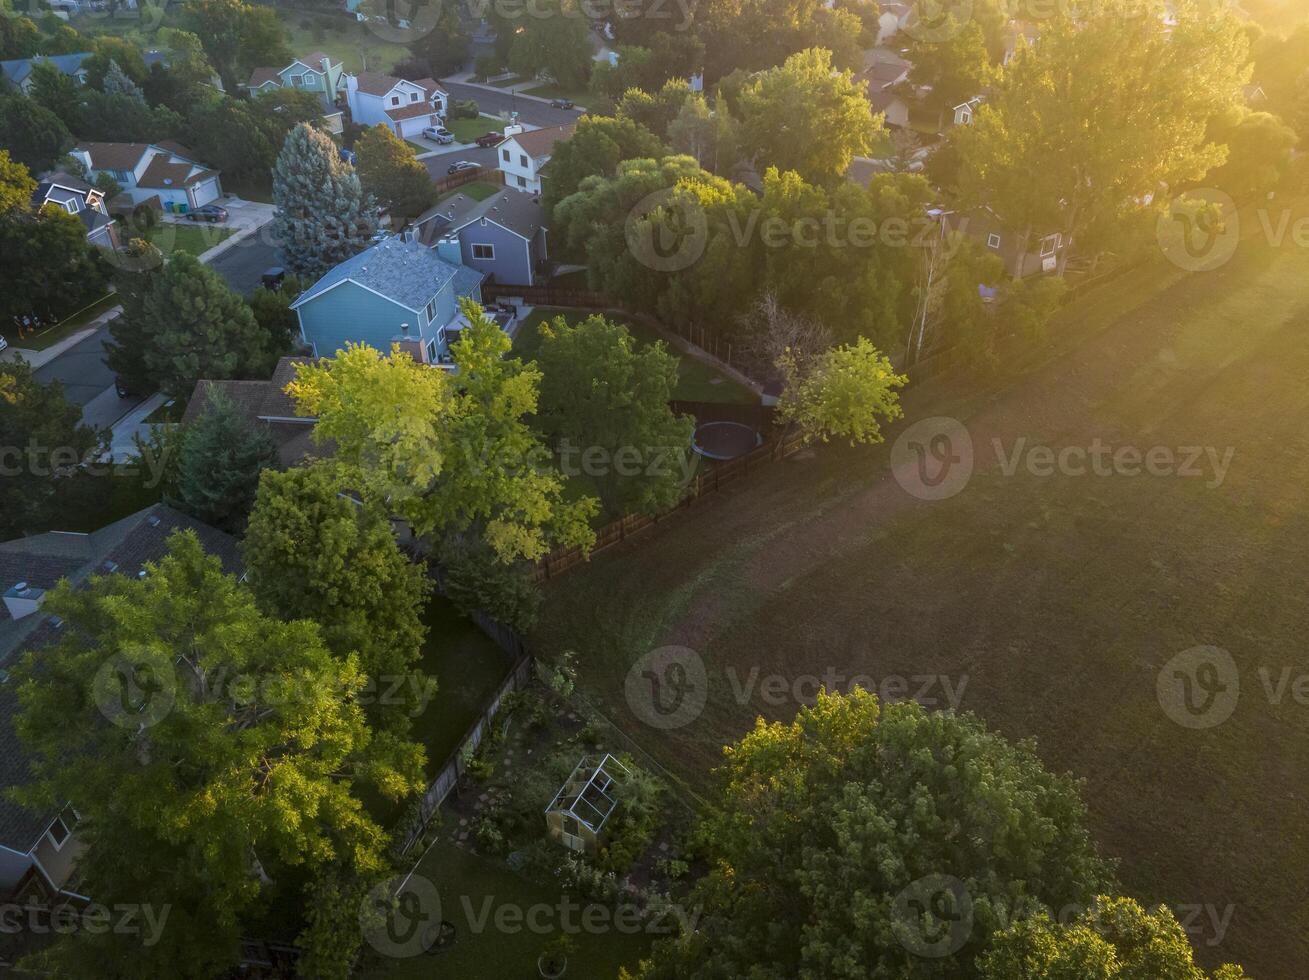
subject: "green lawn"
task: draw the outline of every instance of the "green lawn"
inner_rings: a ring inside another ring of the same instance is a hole
[[[679,356],[679,382],[672,396],[678,400],[757,404],[759,399],[756,394],[702,362],[685,355],[670,345],[666,344],[672,353]],[[539,326],[543,321],[562,315],[571,323],[579,322],[590,315],[590,311],[539,307],[519,325],[514,342],[514,353],[527,360],[534,359],[540,345]],[[640,323],[621,316],[611,318],[623,323],[640,344],[652,343],[659,339],[656,334]]]
[[[38,333],[20,337],[16,329],[7,328],[1,332],[14,348],[38,351],[45,349],[85,327],[93,320],[119,303],[116,294],[112,292],[71,315],[61,322]]]
[[[234,230],[223,226],[205,223],[190,223],[184,224],[168,222],[156,225],[148,234],[148,239],[166,255],[183,252],[198,256],[234,234]]]
[[[572,100],[576,105],[585,106],[587,101],[591,97],[589,92],[586,88],[576,89],[566,88],[554,83],[549,83],[539,86],[522,90],[522,94],[548,99],[563,98]]]
[[[912,694],[925,676],[936,705],[956,704],[1012,738],[1033,737],[1048,767],[1083,778],[1092,834],[1117,867],[1123,891],[1142,900],[1236,910],[1220,946],[1195,937],[1201,961],[1239,960],[1251,976],[1291,979],[1309,959],[1308,837],[1303,832],[1302,774],[1309,771],[1309,714],[1289,696],[1274,701],[1260,672],[1304,671],[1309,601],[1299,584],[1309,579],[1309,342],[1309,249],[1246,240],[1234,260],[1215,272],[1187,275],[1161,259],[1091,291],[1062,310],[1051,330],[1056,343],[1023,375],[988,383],[943,376],[905,395],[905,421],[887,429],[887,445],[856,451],[836,444],[791,458],[627,547],[605,553],[552,582],[533,643],[545,654],[577,650],[580,688],[667,767],[703,787],[724,743],[740,737],[758,716],[790,719],[798,704],[735,695],[746,676],[903,678]],[[1007,475],[1000,460],[1024,446],[1089,447],[1097,440],[1112,447],[1232,450],[1225,482],[1179,475],[1038,475],[1023,467]],[[889,448],[906,424],[945,415],[967,424],[976,463],[964,491],[934,503],[913,497],[889,474]],[[686,727],[654,732],[630,709],[624,691],[628,671],[642,653],[667,644],[692,646],[707,663],[708,703]],[[1240,700],[1229,720],[1207,731],[1183,728],[1162,711],[1155,688],[1172,656],[1206,643],[1229,650],[1241,674]]]
[[[420,668],[437,679],[438,693],[413,724],[409,737],[424,745],[427,751],[429,778],[436,774],[477,718],[484,702],[508,674],[511,665],[506,654],[446,599],[438,595],[432,598],[425,619],[429,629]],[[391,826],[409,802],[394,804],[369,794],[361,794],[375,817],[384,826]]]
[[[471,143],[479,137],[489,132],[503,132],[504,123],[485,117],[479,117],[474,119],[448,119],[446,126],[454,135],[456,141],[460,143]]]
[[[288,34],[288,43],[293,53],[302,55],[319,49],[343,62],[346,72],[356,74],[361,71],[388,72],[398,63],[412,56],[405,44],[385,40],[380,34],[386,31],[385,25],[367,25],[355,21],[341,12],[317,13],[294,9],[277,8]],[[376,34],[369,26],[378,28]]]
[[[484,200],[504,189],[504,185],[487,181],[476,180],[457,187],[444,194],[439,200],[444,200],[457,194],[464,194],[477,201]]]
[[[444,952],[405,959],[388,958],[368,948],[360,976],[374,980],[482,978],[504,980],[537,978],[537,961],[544,946],[566,922],[560,909],[565,899],[562,890],[536,884],[517,875],[502,862],[485,858],[441,840],[425,854],[416,872],[434,883],[440,898],[440,917],[456,925],[456,942]],[[607,926],[574,934],[578,949],[568,958],[567,973],[568,980],[613,980],[620,967],[635,968],[639,959],[648,953],[651,937],[625,923],[621,932],[603,909],[589,911],[587,921],[605,922]],[[577,898],[569,897],[572,928],[578,929],[583,921]],[[536,932],[529,928],[523,914],[535,907]],[[511,917],[517,909],[517,924]]]

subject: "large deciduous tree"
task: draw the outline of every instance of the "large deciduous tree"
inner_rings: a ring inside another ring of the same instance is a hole
[[[4,134],[5,148],[15,160],[27,166],[34,172],[42,172],[50,168],[58,158],[72,146],[73,140],[68,128],[59,116],[35,100],[18,95],[10,96],[0,95],[0,133]]]
[[[366,248],[377,229],[378,214],[372,197],[365,193],[353,168],[342,157],[331,137],[303,123],[287,136],[273,171],[273,196],[278,208],[273,222],[274,234],[281,243],[286,264],[294,273],[315,279],[334,266]]]
[[[512,44],[508,53],[509,66],[515,71],[529,77],[547,75],[566,89],[577,90],[586,84],[592,64],[592,50],[587,19],[575,0],[544,0],[530,9],[530,14],[513,18]]]
[[[970,715],[928,711],[912,701],[882,707],[876,697],[857,688],[850,696],[820,694],[815,705],[802,708],[792,723],[763,723],[726,751],[719,796],[700,831],[712,869],[691,897],[706,910],[695,932],[656,945],[645,978],[814,977],[884,980],[973,976],[973,960],[988,947],[990,935],[1016,915],[1089,903],[1108,877],[1085,828],[1085,809],[1074,780],[1046,772],[1029,743],[1011,744]]]
[[[357,652],[360,666],[371,682],[375,707],[370,716],[393,730],[403,729],[424,705],[433,685],[415,671],[427,629],[422,618],[431,586],[424,571],[401,552],[385,510],[361,504],[347,495],[349,474],[332,462],[321,462],[284,471],[264,471],[242,548],[248,575],[260,607],[271,616],[312,619],[322,627],[325,644],[342,659]]]
[[[333,441],[337,458],[354,468],[357,488],[409,520],[418,534],[473,534],[486,541],[502,562],[540,558],[556,545],[589,547],[595,536],[587,523],[597,507],[593,498],[565,501],[561,476],[548,463],[548,454],[525,419],[538,409],[539,369],[507,356],[512,342],[476,304],[464,299],[461,306],[470,323],[451,350],[460,367],[457,386],[448,375],[418,364],[406,354],[387,356],[365,346],[351,345],[331,361],[297,366],[298,377],[287,387],[302,412],[317,418],[314,438]]]
[[[363,189],[374,197],[382,207],[390,211],[393,220],[398,224],[409,221],[427,209],[436,200],[436,189],[428,170],[418,159],[412,145],[396,136],[388,127],[379,124],[368,128],[355,143],[358,175]]]
[[[896,374],[889,360],[864,337],[851,344],[831,348],[801,364],[791,353],[784,354],[779,365],[786,381],[778,406],[779,416],[788,423],[795,423],[806,436],[826,441],[831,438],[847,438],[851,444],[881,442],[880,422],[894,420],[902,415],[897,390],[908,382],[905,376]]]
[[[11,669],[20,704],[15,727],[32,756],[32,781],[22,799],[46,812],[74,801],[85,848],[77,864],[87,889],[101,903],[144,903],[168,916],[155,936],[147,930],[82,930],[58,937],[41,964],[62,975],[112,978],[222,975],[240,961],[240,942],[272,900],[289,909],[313,905],[325,889],[350,910],[358,909],[369,887],[388,872],[387,834],[369,818],[354,792],[362,779],[393,799],[422,787],[420,751],[369,731],[357,699],[365,680],[356,658],[339,659],[325,647],[318,626],[310,621],[283,622],[260,614],[250,593],[203,551],[193,531],[172,535],[169,554],[139,578],[117,575],[93,578],[85,589],[63,584],[46,597],[45,609],[65,620],[60,640]],[[321,966],[317,975],[344,979],[361,940],[355,916],[350,928],[305,930],[299,941]]]
[[[1107,0],[1080,16],[1063,13],[1044,21],[1039,44],[1022,48],[1001,75],[971,124],[951,131],[960,156],[959,189],[964,205],[986,205],[1019,235],[1063,233],[1060,273],[1083,232],[1094,225],[1104,227],[1141,209],[1144,201],[1161,199],[1161,189],[1199,180],[1226,157],[1223,148],[1206,137],[1207,122],[1237,101],[1247,76],[1246,39],[1230,12],[1213,5],[1178,4],[1175,25],[1167,23],[1162,1]]]
[[[550,164],[550,179],[545,182],[543,202],[548,214],[552,214],[556,205],[577,190],[585,178],[592,176],[613,177],[620,162],[642,158],[658,158],[664,153],[660,139],[633,119],[588,115],[580,118],[572,135],[554,146]]]
[[[812,47],[789,57],[784,64],[760,73],[742,89],[740,99],[744,152],[754,157],[760,169],[770,166],[795,171],[813,182],[831,182],[843,176],[855,156],[867,153],[882,132],[862,89],[849,71],[834,71],[830,52]]]
[[[1240,966],[1226,964],[1209,974],[1194,964],[1191,941],[1173,913],[1165,905],[1149,912],[1133,899],[1097,896],[1092,905],[1070,922],[1055,922],[1046,911],[1018,921],[991,938],[991,948],[980,958],[978,972],[981,980],[1178,980],[1247,980]]]
[[[596,314],[573,326],[562,316],[540,327],[542,342],[537,358],[543,374],[538,418],[545,432],[555,441],[556,448],[593,482],[608,510],[618,517],[626,513],[660,513],[676,505],[682,492],[693,426],[691,417],[676,415],[668,406],[678,379],[678,360],[660,343],[639,349],[626,327]],[[604,465],[594,472],[584,472],[595,448],[603,451]]]
[[[290,63],[292,56],[286,44],[284,32],[276,11],[271,7],[249,4],[239,0],[187,0],[182,11],[182,22],[186,29],[200,38],[206,53],[221,79],[227,92],[238,91],[247,79],[252,68],[271,65],[282,66]]]

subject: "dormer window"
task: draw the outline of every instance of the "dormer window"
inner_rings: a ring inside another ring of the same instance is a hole
[[[1001,237],[999,234],[991,233],[988,237],[987,243],[990,248],[997,249],[1001,246]]]

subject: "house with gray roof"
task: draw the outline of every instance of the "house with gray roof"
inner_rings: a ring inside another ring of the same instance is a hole
[[[88,241],[92,244],[112,249],[117,248],[119,243],[115,220],[110,216],[103,191],[81,179],[61,171],[41,178],[33,195],[32,205],[35,210],[47,204],[57,207],[77,216],[86,229]]]
[[[416,219],[405,235],[435,250],[443,257],[484,273],[495,284],[535,286],[537,273],[547,258],[545,216],[539,197],[506,189],[480,201],[462,193],[455,193]]]
[[[230,536],[162,504],[151,506],[92,533],[51,532],[0,543],[0,697],[0,787],[19,786],[31,781],[29,758],[13,727],[19,701],[4,669],[29,651],[37,652],[62,638],[64,623],[42,611],[45,597],[62,579],[79,586],[94,575],[118,574],[138,577],[147,563],[160,560],[167,552],[167,537],[176,529],[193,529],[206,551],[219,558],[226,573],[240,575],[243,569],[236,540]],[[49,813],[23,808],[0,793],[0,902],[50,902],[59,897],[80,899],[75,864],[82,847],[76,835],[76,801]]]
[[[388,353],[395,343],[423,364],[454,366],[448,349],[466,323],[457,301],[465,296],[481,303],[482,272],[443,258],[436,249],[392,236],[332,268],[291,304],[299,319],[302,339],[316,357],[330,357],[350,344],[364,344]]]
[[[45,55],[38,55],[28,58],[0,61],[0,70],[12,86],[25,95],[30,94],[33,70],[38,64],[45,63],[51,64],[80,84],[85,84],[86,78],[84,63],[93,56],[92,52],[75,53],[49,56]]]

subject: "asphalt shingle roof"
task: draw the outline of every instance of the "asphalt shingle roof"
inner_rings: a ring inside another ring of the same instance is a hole
[[[342,282],[348,280],[370,289],[417,314],[448,283],[454,279],[460,267],[439,258],[433,250],[415,242],[406,242],[393,236],[346,260],[330,270],[292,304],[293,310]]]
[[[551,155],[555,144],[561,140],[571,137],[576,128],[576,124],[571,122],[566,124],[519,133],[511,137],[531,158],[538,159]]]
[[[415,223],[419,230],[419,240],[430,246],[448,229],[458,230],[484,217],[497,223],[530,240],[544,224],[545,214],[538,198],[530,194],[506,188],[479,202],[465,193],[456,193],[420,216]]]
[[[31,58],[0,61],[0,70],[15,85],[21,84],[30,74],[35,65],[44,62],[50,63],[68,75],[74,74],[92,55],[91,51],[78,53],[51,56],[37,55]]]

